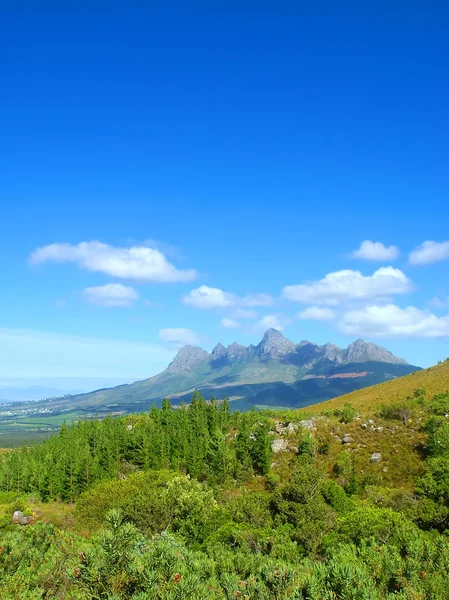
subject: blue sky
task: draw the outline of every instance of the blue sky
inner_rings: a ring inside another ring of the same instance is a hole
[[[382,344],[414,364],[427,366],[449,356],[449,140],[447,63],[449,11],[447,3],[372,3],[224,2],[44,3],[2,3],[0,10],[0,50],[2,58],[0,189],[1,219],[0,382],[63,379],[127,380],[145,377],[163,369],[181,343],[192,342],[209,349],[217,342],[257,343],[267,326],[283,327],[287,337],[346,345],[358,336]]]

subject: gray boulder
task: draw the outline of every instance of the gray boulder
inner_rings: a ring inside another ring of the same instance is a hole
[[[354,441],[352,437],[348,434],[345,434],[342,439],[341,442],[342,444],[346,444],[351,443]]]
[[[303,420],[299,421],[299,426],[305,429],[309,429],[310,430],[314,429],[315,423],[316,422],[312,419],[308,420]]]
[[[281,439],[277,439],[279,440],[274,440],[272,443],[272,451],[275,453],[283,452],[287,451],[288,444],[287,440]]]
[[[377,452],[373,453],[370,459],[371,463],[379,463],[382,459],[381,453]]]
[[[20,524],[20,520],[25,517],[24,516],[23,512],[19,511],[15,511],[13,514],[12,521],[14,524]]]

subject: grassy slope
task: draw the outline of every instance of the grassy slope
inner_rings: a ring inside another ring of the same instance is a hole
[[[449,360],[433,367],[390,381],[355,391],[321,403],[309,406],[300,410],[308,413],[320,413],[331,410],[340,409],[347,403],[352,404],[356,410],[365,414],[371,414],[382,404],[390,404],[408,399],[407,397],[412,396],[415,389],[420,388],[426,389],[428,398],[439,392],[449,391]]]

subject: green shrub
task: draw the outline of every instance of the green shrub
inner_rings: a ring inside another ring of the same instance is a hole
[[[345,404],[341,412],[340,419],[341,423],[350,423],[355,420],[356,415],[356,411],[354,407],[350,404],[348,403],[346,404]]]

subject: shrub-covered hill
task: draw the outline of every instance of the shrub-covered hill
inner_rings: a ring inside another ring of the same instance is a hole
[[[323,412],[336,409],[340,409],[347,403],[352,404],[357,410],[367,413],[373,413],[383,404],[392,404],[406,400],[415,394],[415,390],[420,389],[426,390],[428,396],[449,390],[449,359],[435,366],[403,376],[393,380],[368,387],[304,408],[303,412],[312,413]]]
[[[80,422],[39,445],[2,453],[0,468],[0,598],[23,600],[51,599],[159,600],[202,599],[300,600],[446,600],[449,596],[449,437],[447,365],[406,378],[413,381],[391,395],[384,392],[399,381],[380,386],[382,390],[364,411],[356,396],[351,404],[344,398],[335,408],[318,405],[314,414],[305,415],[300,411],[230,413],[228,402],[208,402],[195,393],[191,405],[174,410],[166,400],[161,409],[122,418]],[[13,510],[35,515],[35,522],[25,527],[11,523]]]

